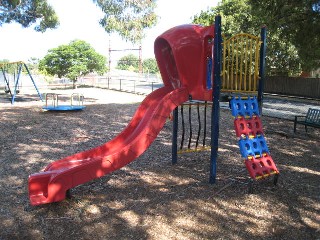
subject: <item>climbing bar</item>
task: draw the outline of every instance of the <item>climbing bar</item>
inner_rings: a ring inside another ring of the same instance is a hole
[[[197,101],[191,100],[184,103],[180,106],[181,122],[181,141],[177,153],[182,153],[195,152],[202,151],[210,149],[210,147],[206,146],[207,136],[207,115],[208,101]],[[194,128],[198,125],[196,131]],[[185,116],[186,113],[189,116]],[[201,116],[203,113],[203,117]]]
[[[180,150],[183,149],[184,140],[185,136],[185,128],[184,113],[183,106],[182,104],[180,110],[181,114],[181,118],[182,124],[181,123],[182,127],[182,134],[181,139]]]
[[[200,146],[202,147],[194,148],[186,149],[182,149],[178,150],[178,154],[189,153],[196,152],[207,151],[208,151],[212,148],[209,146]]]
[[[193,131],[192,130],[192,121],[191,106],[193,105],[189,104],[189,138],[188,145],[188,149],[190,149],[191,145]]]
[[[198,103],[197,108],[198,124],[198,130],[197,135],[196,144],[195,148],[197,148],[199,144],[199,142],[201,131],[201,122],[200,111],[200,107]]]
[[[268,177],[273,174],[279,174],[279,172],[273,161],[272,157],[268,154],[265,154],[259,158],[251,157],[253,158],[245,160],[245,164],[251,178],[258,180],[262,178],[264,178]]]

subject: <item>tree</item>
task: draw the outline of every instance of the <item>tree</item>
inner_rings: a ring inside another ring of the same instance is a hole
[[[265,23],[255,9],[249,4],[249,0],[222,0],[217,7],[214,7],[207,11],[202,11],[199,15],[195,15],[192,22],[207,25],[212,24],[216,15],[220,14],[222,17],[222,28],[223,33],[227,38],[235,34],[243,32],[255,35],[259,35],[261,26]],[[293,43],[282,37],[282,33],[280,29],[272,30],[268,28],[267,45],[267,61],[266,70],[267,74],[278,74],[295,75],[301,73],[301,60],[296,47]]]
[[[38,74],[39,70],[39,63],[40,59],[33,57],[27,60],[29,61],[26,63],[28,67],[29,70],[34,74]]]
[[[296,47],[303,70],[308,71],[313,69],[319,67],[320,55],[320,4],[320,0],[277,0],[261,1],[249,0],[248,2],[255,11],[255,15],[260,16],[261,22],[266,22],[270,30],[268,31],[278,31],[281,38],[286,42],[292,44]]]
[[[105,29],[108,33],[117,32],[122,38],[129,41],[133,43],[137,43],[144,37],[143,30],[151,27],[155,25],[157,21],[157,16],[154,11],[156,6],[156,0],[126,0],[122,1],[110,0],[93,0],[103,11],[105,15],[100,21],[100,23]]]
[[[136,72],[140,71],[139,70],[139,61],[140,61],[138,57],[133,54],[127,54],[129,55],[124,56],[118,60],[116,68],[122,70],[130,70],[132,69]]]
[[[11,11],[17,7],[17,6],[21,4],[21,0],[1,0],[0,10],[3,11]]]
[[[143,61],[143,71],[146,72],[147,72],[151,74],[155,74],[159,72],[159,71],[156,60],[153,58],[148,58]]]
[[[106,58],[95,51],[89,44],[84,41],[80,40],[73,40],[70,44],[66,45],[61,45],[56,48],[49,50],[47,55],[42,59],[40,60],[39,67],[40,71],[44,71],[50,75],[56,75],[60,78],[64,77],[68,78],[72,80],[74,84],[79,77],[87,74],[94,71],[101,75],[106,72]]]
[[[151,27],[155,25],[157,21],[157,16],[154,11],[156,6],[156,0],[125,0],[121,1],[117,0],[91,0],[106,14],[100,21],[100,25],[109,33],[116,32],[125,40],[135,43],[140,41],[144,37],[143,30]],[[59,20],[53,8],[48,4],[47,0],[2,0],[1,3],[7,3],[0,13],[0,26],[6,23],[16,22],[20,24],[24,27],[29,27],[36,22],[35,31],[45,32],[48,29],[53,29],[59,27]]]
[[[16,22],[20,24],[24,27],[30,27],[32,24],[37,23],[34,28],[36,31],[43,32],[50,28],[53,29],[59,25],[59,21],[57,16],[53,8],[48,4],[46,0],[21,0],[19,4],[15,4],[18,2],[15,0],[6,0],[7,11],[0,12],[0,26],[6,23]]]

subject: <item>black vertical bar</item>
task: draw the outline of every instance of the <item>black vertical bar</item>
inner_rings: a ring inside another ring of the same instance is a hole
[[[181,105],[181,120],[182,124],[181,122],[182,128],[182,133],[181,140],[180,151],[183,147],[184,140],[185,134],[185,125],[184,118],[183,109],[183,105]]]
[[[222,43],[221,32],[221,16],[215,16],[215,26],[214,49],[213,53],[214,57],[214,66],[213,70],[214,70],[213,74],[214,78],[213,95],[213,100],[211,130],[211,152],[210,171],[210,175],[209,182],[213,184],[216,180],[216,176],[218,151],[219,129],[219,119],[220,111],[219,100],[220,96],[221,78],[220,73],[221,75],[221,47]]]
[[[190,130],[189,135],[188,148],[189,150],[191,146],[192,136],[192,111],[191,113],[192,108],[192,104],[190,102],[189,105],[189,132]]]
[[[173,127],[172,144],[172,164],[176,164],[177,162],[177,145],[178,127],[178,108],[180,107],[176,107],[173,112]]]
[[[198,124],[198,131],[197,136],[195,149],[196,148],[198,147],[201,131],[201,125],[200,110],[200,103],[198,103],[197,106]]]
[[[262,41],[260,48],[260,57],[259,76],[258,94],[258,98],[259,110],[261,117],[262,115],[263,97],[264,88],[265,76],[266,55],[266,44],[267,46],[266,40],[267,30],[265,26],[261,28],[261,43]]]
[[[205,145],[206,139],[207,123],[207,101],[205,101],[204,116],[204,128],[203,143],[203,148]]]

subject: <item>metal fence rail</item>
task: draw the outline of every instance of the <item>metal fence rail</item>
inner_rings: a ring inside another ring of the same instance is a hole
[[[289,85],[287,91],[285,87],[281,88],[279,86],[290,80],[275,80],[274,81],[278,83],[273,85],[273,89],[278,89],[284,95],[272,94],[271,87],[272,87],[271,80],[268,78],[266,82],[266,93],[264,94],[263,109],[263,115],[285,119],[293,120],[295,115],[305,115],[309,108],[313,108],[320,109],[320,99],[308,99],[304,97],[299,97],[299,95],[289,94],[290,89],[300,88],[302,93],[302,91],[307,91],[311,87],[304,87],[301,82],[295,86]],[[113,90],[132,93],[136,94],[147,95],[153,91],[163,86],[161,79],[148,77],[144,76],[140,77],[134,76],[113,76],[109,77],[103,76],[105,77],[92,77],[79,79],[77,83],[78,86],[87,86],[96,87]],[[52,82],[48,84],[43,81],[37,81],[42,93],[46,89],[50,88],[53,89],[71,89],[73,86],[72,82],[64,80],[62,83],[60,79],[59,82]],[[24,91],[29,89],[32,90],[31,85],[28,81],[22,81],[22,87]],[[320,79],[305,79],[304,84],[315,84]],[[222,108],[229,108],[228,103],[220,102]],[[320,90],[318,91],[316,87],[311,91],[315,91],[318,94],[320,94]],[[0,87],[3,87],[1,83],[0,81]],[[279,91],[275,92],[279,94]],[[294,96],[287,96],[292,95]]]
[[[120,91],[132,93],[139,94],[147,95],[157,89],[163,86],[163,83],[151,81],[141,80],[134,80],[126,78],[122,78],[118,77],[120,78],[99,78],[93,85],[94,87],[105,88],[107,89]]]
[[[264,94],[263,109],[263,115],[273,117],[291,120],[294,120],[294,115],[305,115],[309,108],[316,108],[320,109],[320,99],[315,99],[311,100],[303,97],[296,97],[266,93]],[[108,78],[104,77],[104,78],[95,79],[95,81],[90,83],[93,85],[91,86],[132,93],[147,95],[153,91],[163,86],[163,83],[159,81],[154,81],[139,79],[133,79],[129,77],[118,77]],[[228,103],[221,102],[221,108],[229,108]]]

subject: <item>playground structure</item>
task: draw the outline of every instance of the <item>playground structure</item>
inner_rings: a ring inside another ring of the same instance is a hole
[[[0,67],[2,75],[5,85],[5,93],[6,93],[10,94],[11,100],[11,104],[14,104],[15,99],[17,94],[20,92],[21,78],[22,69],[25,68],[25,69],[33,84],[41,101],[43,100],[38,88],[26,64],[21,61],[16,62],[0,63]],[[14,88],[12,90],[12,83]]]
[[[46,93],[45,96],[45,104],[46,105],[41,108],[48,111],[77,111],[82,110],[86,107],[83,105],[84,97],[82,94],[77,93],[73,93],[70,97],[70,105],[65,103],[61,103],[61,94],[51,93]]]
[[[207,68],[206,85],[210,90],[213,82],[213,98],[212,102],[204,101],[190,101],[180,106],[182,131],[180,148],[178,150],[178,124],[179,120],[178,108],[174,110],[172,149],[172,164],[177,163],[179,153],[191,152],[211,149],[210,170],[209,182],[213,184],[216,180],[216,172],[218,153],[219,125],[219,121],[220,101],[234,101],[236,95],[239,99],[237,105],[229,104],[233,114],[234,118],[239,118],[243,117],[241,127],[252,128],[256,127],[249,118],[259,119],[258,113],[262,113],[263,92],[264,78],[266,43],[266,28],[262,27],[260,38],[252,35],[243,33],[235,35],[228,39],[222,39],[221,32],[216,33],[215,39],[209,39],[208,43],[214,42],[214,49],[218,49],[214,54],[213,62],[209,52],[207,55]],[[265,165],[263,156],[269,152],[264,150],[261,145],[257,145],[258,141],[254,141],[254,146],[248,144],[256,135],[251,133],[245,137],[249,139],[245,146],[252,149],[249,155],[243,155],[242,141],[239,142],[240,149],[243,157],[247,160],[252,160],[251,156],[262,159],[256,161],[260,165],[254,164],[250,165],[248,161],[244,162],[250,174],[251,178],[257,180],[275,174],[274,183],[277,184],[278,171],[271,158],[266,169],[261,170]],[[199,105],[212,106],[211,125],[207,127],[207,118],[206,114],[207,108],[204,108],[204,129],[211,126],[211,145],[205,145],[206,135],[204,132],[203,136],[203,145],[198,149],[198,140],[200,135],[201,123],[199,109]],[[194,104],[197,106],[198,125],[197,138],[193,147],[189,146],[192,140],[191,108]],[[189,105],[189,135],[187,148],[183,148],[183,144],[185,136],[185,123],[183,113],[183,105]],[[240,115],[234,114],[236,107],[241,107],[247,109],[245,116],[243,111]],[[248,108],[255,104],[257,109],[253,117],[252,109]],[[247,99],[253,99],[257,103],[248,104],[247,102],[242,104],[242,101],[251,101]],[[216,21],[215,29],[219,31],[219,17]],[[254,155],[255,150],[261,154]],[[237,124],[238,120],[235,120],[235,128]],[[214,65],[214,71],[212,71],[212,65]],[[252,191],[251,184],[249,191]],[[259,125],[262,127],[261,120]]]
[[[164,86],[148,95],[140,105],[129,124],[122,132],[109,142],[95,148],[66,157],[50,164],[41,172],[29,175],[29,197],[32,205],[36,205],[60,201],[64,199],[71,188],[110,173],[130,163],[142,154],[156,138],[171,112],[173,111],[173,129],[172,162],[177,163],[177,152],[178,106],[190,101],[212,102],[211,137],[210,183],[214,183],[216,179],[216,166],[218,154],[220,97],[222,86],[221,82],[222,50],[221,19],[218,15],[213,26],[204,27],[197,25],[183,25],[170,29],[161,35],[155,40],[154,49]],[[259,121],[257,116],[261,114],[263,83],[263,75],[265,51],[265,30],[263,30],[259,64],[259,82],[246,82],[244,75],[238,74],[239,67],[235,66],[239,60],[235,60],[236,63],[224,69],[237,69],[228,90],[229,93],[246,94],[248,90],[252,94],[258,94],[257,99],[250,96],[239,96],[237,102],[231,105],[237,110],[236,119],[244,119],[249,122],[239,123],[240,128],[250,129],[239,135],[247,141],[242,145],[250,151],[246,154],[242,148],[241,152],[247,157],[245,162],[251,177],[255,179],[265,178],[273,174],[279,173],[274,164],[265,143],[261,138],[262,132],[258,131],[251,132],[252,124]],[[233,54],[224,56],[235,56],[235,59],[239,59],[239,55]],[[234,87],[246,85],[246,89]],[[262,126],[254,125],[257,129],[261,130]],[[258,71],[254,69],[254,77]],[[245,99],[252,102],[247,103]]]

